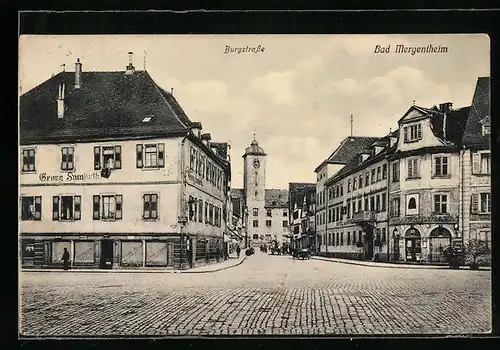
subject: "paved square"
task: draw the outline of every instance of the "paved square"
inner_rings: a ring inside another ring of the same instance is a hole
[[[136,335],[141,336],[190,335],[302,335],[431,334],[458,334],[491,332],[491,271],[406,269],[392,269],[351,265],[315,260],[297,261],[288,256],[271,256],[257,252],[240,265],[224,271],[201,274],[128,273],[30,272],[21,273],[21,335],[26,336],[47,336],[51,337]]]

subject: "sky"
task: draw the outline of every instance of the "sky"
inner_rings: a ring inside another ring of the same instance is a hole
[[[243,181],[243,153],[255,137],[267,153],[266,188],[288,188],[288,182],[316,182],[315,168],[332,153],[342,140],[350,135],[349,115],[353,114],[353,136],[382,136],[397,128],[397,122],[413,103],[425,107],[451,101],[456,108],[470,105],[477,78],[490,75],[490,41],[487,35],[455,35],[140,35],[62,36],[21,36],[19,44],[19,94],[24,93],[61,71],[64,63],[67,71],[74,71],[75,59],[80,58],[83,71],[124,71],[128,61],[128,52],[133,51],[133,63],[137,70],[146,69],[159,86],[173,93],[191,120],[202,122],[203,132],[211,133],[213,141],[229,142],[231,146],[232,187],[241,189]],[[395,45],[424,46],[447,46],[447,53],[433,54],[395,54]],[[255,47],[265,48],[259,52],[225,53],[227,46],[234,48]],[[374,52],[377,45],[391,48],[388,54]]]

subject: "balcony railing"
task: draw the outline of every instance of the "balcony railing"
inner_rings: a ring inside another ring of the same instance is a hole
[[[353,213],[352,220],[352,222],[370,222],[375,221],[376,217],[376,213],[373,211],[361,211]]]

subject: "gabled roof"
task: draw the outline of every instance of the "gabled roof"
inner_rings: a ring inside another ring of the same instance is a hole
[[[469,114],[470,110],[470,107],[464,107],[456,110],[452,110],[446,114],[446,136],[443,132],[444,114],[440,113],[431,118],[431,123],[433,132],[435,136],[449,143],[450,142],[457,146],[460,145]]]
[[[24,94],[20,98],[20,143],[66,142],[89,139],[135,137],[160,135],[165,136],[187,134],[190,122],[173,96],[159,88],[146,71],[137,71],[127,76],[123,70],[113,72],[82,72],[81,87],[74,90],[75,72],[61,72]],[[65,83],[64,106],[65,104],[64,118],[57,118],[57,102],[60,83]]]
[[[312,205],[315,198],[316,184],[314,183],[289,183],[289,206],[293,211],[296,203],[298,208],[302,207],[304,200],[305,196],[307,206]]]
[[[402,117],[398,120],[398,124],[399,124],[407,119],[408,115],[415,111],[419,113],[419,119],[421,115],[423,117],[426,116],[431,116],[436,115],[441,113],[437,107],[430,108],[420,107],[422,106],[413,105],[408,109],[406,113],[404,113]],[[411,121],[412,118],[407,121]]]
[[[490,135],[482,136],[482,127],[481,120],[488,116],[491,117],[490,106],[490,101],[491,97],[490,86],[491,81],[490,77],[479,77],[477,81],[472,103],[462,139],[462,144],[469,146],[477,146],[490,148]]]
[[[351,136],[344,139],[333,153],[316,168],[314,172],[318,172],[320,168],[326,164],[347,164],[352,158],[354,156],[367,147],[372,143],[378,140],[380,138],[378,137]]]
[[[288,208],[288,190],[284,189],[265,189],[265,207],[272,208],[280,208],[284,207]]]

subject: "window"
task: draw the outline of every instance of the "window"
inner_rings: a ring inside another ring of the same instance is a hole
[[[369,201],[368,197],[365,197],[364,200],[364,211],[369,211],[369,204],[368,200]]]
[[[288,212],[287,211],[283,211],[283,217],[287,217],[288,216]]]
[[[352,243],[353,245],[356,244],[356,233],[354,230],[352,233]]]
[[[481,173],[484,174],[490,174],[491,169],[490,158],[490,153],[482,153],[481,156]]]
[[[482,135],[485,136],[490,135],[491,131],[491,129],[490,125],[483,125],[482,128]]]
[[[102,168],[106,168],[121,169],[121,146],[112,146],[94,147],[94,170],[98,170]]]
[[[356,200],[354,200],[356,199],[352,200],[352,213],[354,214],[356,211]]]
[[[409,142],[413,142],[421,139],[422,138],[422,134],[421,125],[420,123],[412,125],[408,126],[407,126],[403,128],[404,136],[404,142],[408,143]]]
[[[374,167],[371,171],[371,182],[372,184],[376,182],[376,170]]]
[[[361,173],[359,176],[359,188],[362,188],[363,186],[363,176]]]
[[[387,164],[383,164],[382,173],[382,177],[383,179],[387,179]]]
[[[336,235],[336,240],[335,238],[336,244],[337,245],[339,245],[340,237],[339,232],[337,232]]]
[[[343,245],[344,243],[344,232],[341,232],[340,235],[340,245]]]
[[[270,220],[266,220],[266,227],[271,227],[272,225],[272,221]]]
[[[347,200],[347,218],[350,218],[351,212],[351,205],[350,200]]]
[[[72,147],[62,147],[61,152],[62,157],[61,158],[61,170],[73,170],[74,168],[74,148]]]
[[[343,183],[341,183],[340,186],[340,195],[343,196],[343,191],[344,193],[343,188]]]
[[[380,210],[380,195],[376,195],[376,211],[379,212]]]
[[[361,242],[362,242],[362,232],[363,231],[359,230],[359,237],[358,241]]]
[[[165,148],[164,143],[159,143],[157,144],[148,144],[144,145],[140,144],[136,145],[136,168],[164,168]],[[194,167],[200,166],[202,162],[198,162],[199,158],[197,154],[193,152],[194,148],[191,148],[190,169],[194,171],[199,170]]]
[[[34,172],[35,170],[35,149],[26,149],[21,153],[23,154],[22,161],[22,171],[25,172]]]
[[[357,211],[360,212],[358,211],[362,211],[362,199],[358,199]]]
[[[356,190],[357,188],[357,179],[355,176],[353,179],[353,190]]]
[[[253,208],[253,216],[258,216],[258,208]]]
[[[375,206],[375,196],[371,196],[370,199],[370,211],[375,211],[376,207]]]
[[[448,157],[444,156],[437,156],[435,157],[434,158],[434,176],[447,176],[448,174]]]
[[[399,217],[400,213],[400,198],[398,197],[392,199],[391,204],[392,207],[391,210],[392,217]]]
[[[66,221],[81,220],[81,196],[67,195],[69,196],[53,196],[53,220],[58,221]]]
[[[382,243],[386,242],[386,229],[384,226],[381,231],[382,231],[381,240]]]
[[[370,182],[370,174],[368,170],[365,175],[365,186],[368,186]]]
[[[284,228],[285,227],[288,227],[288,221],[286,220],[284,220],[282,224]]]
[[[259,238],[258,235],[259,234],[253,234],[252,238],[255,240],[257,240]]]
[[[253,227],[258,227],[258,220],[253,220]]]
[[[397,161],[392,163],[392,182],[398,182],[400,177],[400,175],[399,162]]]
[[[408,209],[416,209],[416,199],[414,198],[410,198],[409,200]]]
[[[479,212],[482,213],[491,213],[491,194],[489,193],[480,193],[479,198],[480,196],[480,202]]]
[[[143,219],[149,219],[154,220],[158,219],[158,194],[144,194],[143,197]]]
[[[382,179],[381,170],[381,166],[378,166],[377,169],[377,181],[380,181]]]
[[[386,209],[386,195],[387,194],[383,193],[381,195],[381,211],[385,211]]]
[[[419,178],[419,159],[417,158],[411,158],[407,160],[408,167],[407,172],[408,170],[407,178],[410,179],[415,178]]]
[[[407,202],[406,209],[406,214],[409,215],[418,215],[419,213],[419,194],[412,194],[406,196],[406,204]]]
[[[41,220],[41,196],[21,196],[21,219],[24,221]]]
[[[437,213],[447,213],[447,195],[434,195],[434,212]]]
[[[271,209],[267,209],[266,212],[266,216],[271,217],[272,215],[272,210]]]
[[[102,219],[105,220],[115,220],[122,219],[122,195],[93,195],[93,219],[96,220]]]
[[[348,179],[347,191],[348,193],[351,192],[351,179]]]
[[[348,231],[347,234],[347,245],[350,245],[351,243],[351,238],[350,231]]]

